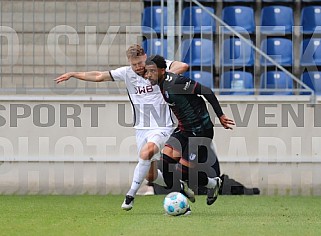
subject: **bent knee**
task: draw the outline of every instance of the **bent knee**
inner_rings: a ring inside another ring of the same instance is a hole
[[[141,149],[140,154],[140,158],[144,160],[151,160],[153,156],[159,152],[159,149],[157,145],[151,142],[150,142],[146,144],[145,144],[143,148]]]

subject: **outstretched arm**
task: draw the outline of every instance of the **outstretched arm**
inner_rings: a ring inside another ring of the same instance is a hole
[[[225,129],[234,129],[230,126],[232,125],[235,125],[235,122],[231,119],[226,116],[223,112],[219,103],[215,95],[211,89],[198,83],[197,83],[195,87],[194,92],[198,94],[203,95],[213,108],[222,125]]]
[[[186,72],[189,68],[189,65],[183,62],[177,61],[173,61],[171,65],[170,64],[170,68],[169,72],[171,72],[177,74],[182,74]]]
[[[56,78],[55,81],[57,83],[61,83],[61,82],[69,80],[72,76],[73,77],[80,80],[95,82],[112,81],[113,81],[112,77],[110,75],[109,71],[104,72],[96,71],[92,71],[88,72],[69,72],[62,75]]]

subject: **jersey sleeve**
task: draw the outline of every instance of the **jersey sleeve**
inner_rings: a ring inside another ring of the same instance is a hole
[[[214,110],[217,116],[217,117],[221,117],[224,114],[217,98],[211,89],[198,83],[197,83],[194,90],[194,93],[199,95],[203,95],[208,102],[210,103]]]
[[[127,67],[122,67],[118,68],[114,70],[110,70],[109,72],[114,81],[125,81],[126,77],[126,75]]]

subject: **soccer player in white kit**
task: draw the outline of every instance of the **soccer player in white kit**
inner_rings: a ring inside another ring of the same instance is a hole
[[[131,210],[133,206],[135,196],[145,177],[149,181],[158,184],[162,186],[166,186],[161,172],[157,170],[156,161],[159,157],[162,148],[172,132],[174,128],[174,123],[171,114],[171,112],[160,91],[159,86],[152,86],[149,81],[143,78],[145,71],[145,61],[147,56],[141,46],[136,44],[129,47],[126,52],[130,66],[126,66],[113,70],[101,72],[100,71],[82,72],[70,72],[62,75],[54,80],[58,83],[63,82],[73,77],[80,80],[96,82],[113,81],[121,80],[125,82],[130,100],[133,107],[134,123],[134,127],[136,130],[136,140],[139,157],[138,163],[136,166],[131,186],[121,207],[125,210]],[[178,74],[184,73],[188,69],[188,65],[182,62],[176,61],[166,61],[168,71]]]

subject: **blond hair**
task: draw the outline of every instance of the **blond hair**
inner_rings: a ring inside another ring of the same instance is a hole
[[[140,45],[136,44],[135,44],[133,45],[132,45],[127,49],[126,54],[128,59],[137,57],[145,55],[145,51],[144,50]]]

